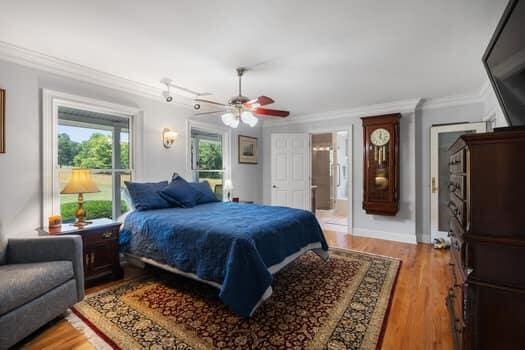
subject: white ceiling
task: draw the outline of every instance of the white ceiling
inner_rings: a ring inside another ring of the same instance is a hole
[[[213,99],[224,100],[236,93],[235,67],[244,65],[254,69],[246,74],[244,93],[251,97],[265,94],[278,101],[274,106],[291,110],[294,115],[342,109],[419,97],[432,98],[474,92],[486,80],[481,61],[481,57],[505,6],[507,0],[326,0],[322,1],[296,0],[231,1],[177,0],[93,0],[87,1],[65,0],[1,0],[0,5],[0,40],[146,84],[160,87],[161,77],[170,77],[178,84],[194,90],[213,92]]]

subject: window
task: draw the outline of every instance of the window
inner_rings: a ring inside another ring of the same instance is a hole
[[[58,106],[57,145],[58,181],[60,191],[69,180],[73,166],[91,169],[93,179],[100,192],[84,194],[84,204],[88,219],[107,218],[115,219],[128,210],[127,204],[122,200],[121,192],[125,181],[129,181],[131,177],[130,134],[130,117],[106,114],[69,107]],[[74,221],[74,214],[77,207],[77,194],[60,194],[59,198],[60,210],[64,222]]]
[[[190,158],[193,181],[198,182],[208,181],[212,190],[218,199],[222,200],[223,197],[224,167],[224,135],[221,133],[216,133],[203,130],[194,127],[190,127],[191,131],[191,143]]]

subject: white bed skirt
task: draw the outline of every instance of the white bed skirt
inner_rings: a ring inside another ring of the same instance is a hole
[[[182,271],[174,267],[149,258],[136,256],[128,253],[124,253],[127,259],[128,263],[135,266],[144,267],[144,264],[148,264],[176,274],[196,280],[207,284],[219,289],[221,288],[221,284],[200,278],[195,274]],[[321,242],[317,242],[315,243],[311,243],[305,246],[298,251],[288,256],[279,263],[276,264],[269,267],[268,271],[273,275],[302,255],[311,250],[315,252],[318,256],[324,260],[328,260],[329,256],[328,251],[323,250]],[[250,313],[251,317],[256,309],[267,299],[272,295],[273,291],[271,285],[270,285]]]

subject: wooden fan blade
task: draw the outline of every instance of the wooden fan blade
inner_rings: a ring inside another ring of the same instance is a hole
[[[195,102],[205,103],[210,104],[222,106],[228,106],[225,104],[209,100],[201,99],[197,99],[199,98],[192,100]]]
[[[285,117],[289,116],[290,112],[288,111],[278,110],[262,108],[256,108],[253,112],[258,115],[270,116],[281,117]]]
[[[274,100],[268,97],[263,95],[264,96],[259,96],[259,97],[253,100],[244,103],[244,107],[250,109],[254,108],[258,108],[260,106],[264,106],[269,104],[274,103]]]

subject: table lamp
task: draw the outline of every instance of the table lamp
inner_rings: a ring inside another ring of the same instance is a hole
[[[83,206],[84,202],[83,195],[85,193],[91,193],[100,192],[100,191],[92,179],[90,170],[81,168],[73,168],[71,177],[69,181],[61,192],[61,194],[78,194],[78,207],[75,213],[76,220],[73,226],[78,226],[82,227],[89,224],[91,222],[85,221],[86,212]]]
[[[230,179],[226,179],[224,182],[224,189],[227,194],[227,200],[230,201],[231,201],[231,192],[233,191],[234,187],[232,182]]]

